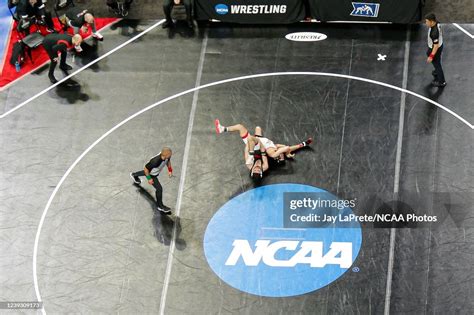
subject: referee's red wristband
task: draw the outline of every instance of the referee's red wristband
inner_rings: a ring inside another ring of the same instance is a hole
[[[428,56],[433,59],[435,55],[432,53]]]
[[[172,167],[169,166],[168,169],[168,170],[171,174],[173,171]]]

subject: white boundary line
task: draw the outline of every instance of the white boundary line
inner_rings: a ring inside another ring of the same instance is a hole
[[[52,85],[40,92],[18,105],[6,112],[0,115],[0,119],[4,118],[15,111],[26,105],[30,102],[49,91],[55,87],[60,84],[94,64],[98,62],[111,54],[129,44],[158,26],[162,24],[166,20],[161,20],[150,27],[146,29],[129,40],[110,51],[77,70],[66,77],[60,80],[56,83]],[[456,23],[452,24],[462,31],[470,37],[474,39],[474,35],[471,34],[464,29]],[[0,89],[0,92],[10,86],[11,83]],[[28,74],[37,69],[36,68],[26,74]],[[344,21],[335,21],[340,23]],[[44,64],[38,67],[38,68],[44,65]]]
[[[252,78],[267,77],[277,75],[297,75],[324,76],[351,79],[387,87],[412,95],[432,104],[444,110],[465,124],[472,129],[474,129],[474,125],[470,123],[461,116],[443,105],[432,100],[415,92],[408,90],[386,83],[379,81],[348,75],[320,72],[275,72],[271,73],[265,73],[239,77],[215,82],[207,84],[199,88],[204,88],[219,84]],[[95,63],[142,35],[164,22],[166,20],[162,20],[118,47],[76,71],[50,87],[1,115],[0,118],[3,118],[20,108],[24,106],[29,102],[42,95],[62,82],[83,70],[87,67]],[[193,89],[187,91],[188,93],[194,91]]]
[[[176,217],[179,218],[184,190],[184,186],[186,178],[188,160],[190,148],[195,115],[199,94],[199,90],[195,90],[194,92],[192,104],[189,119],[183,158],[176,206]],[[172,235],[168,257],[162,293],[161,297],[159,314],[164,315],[166,300],[172,268],[172,264],[176,242],[177,234],[177,222],[175,222],[172,231]],[[195,87],[199,87],[201,83],[202,72],[208,40],[207,33],[205,33],[201,50],[197,75]]]
[[[343,149],[344,138],[345,134],[345,130],[347,114],[347,110],[349,99],[348,101],[350,86],[350,80],[348,80],[347,88],[346,93],[346,99],[343,118],[342,134],[341,138],[341,142],[339,160],[338,172],[336,190],[336,194],[340,193],[339,192],[340,178],[342,165]],[[351,45],[350,62],[349,67],[349,71],[348,73],[350,76],[352,68],[353,48],[354,46],[354,41],[352,38]]]
[[[88,68],[92,65],[100,61],[120,49],[136,40],[165,22],[165,20],[163,19],[143,31],[115,48],[96,59],[87,64],[60,80],[56,83],[52,85],[31,97],[25,101],[6,112],[0,115],[0,119],[4,118],[19,109],[26,105],[40,96],[46,93],[65,81],[69,79],[79,73]]]
[[[474,39],[474,35],[470,33],[465,29],[461,27],[461,26],[456,23],[454,23],[452,24],[467,35],[472,39]]]
[[[406,101],[406,93],[401,93],[398,134],[397,141],[397,145],[395,165],[394,184],[394,195],[397,195],[399,191],[400,181],[400,174],[401,156],[403,141]],[[396,228],[391,227],[390,231],[389,252],[387,271],[386,288],[384,310],[384,315],[389,315],[390,313],[391,298],[394,262],[395,258],[395,254]],[[406,88],[408,80],[408,71],[410,48],[410,30],[408,27],[407,32],[405,46],[404,62],[403,73],[402,88]]]
[[[434,149],[432,154],[433,158],[433,172],[436,172],[437,165],[438,161],[437,157],[436,152],[438,152],[439,138],[439,116],[436,112],[436,120],[434,123],[435,128],[434,135]],[[431,247],[433,235],[432,231],[430,226],[428,230],[429,234],[428,241],[428,246],[424,248],[428,248],[428,252],[426,256],[424,256],[428,258],[428,262],[426,270],[426,279],[425,283],[427,292],[429,287],[430,274],[432,271],[430,267],[431,253]],[[427,294],[425,296],[424,310],[424,314],[427,314],[428,302],[431,295]],[[436,187],[435,176],[432,176],[432,182],[431,191],[438,191]],[[434,198],[432,198],[431,205],[431,209],[435,208],[434,202]]]
[[[79,156],[67,170],[54,189],[44,209],[38,225],[37,232],[35,238],[33,257],[33,270],[34,286],[37,299],[41,302],[41,297],[39,289],[37,274],[37,259],[39,240],[44,222],[48,211],[57,193],[68,176],[77,165],[92,149],[113,132],[131,120],[144,113],[164,103],[195,91],[231,82],[249,79],[276,76],[288,76],[292,75],[333,77],[351,79],[371,83],[390,88],[413,95],[430,103],[446,111],[458,119],[473,130],[474,128],[471,124],[457,114],[440,104],[414,92],[382,82],[372,80],[354,76],[340,74],[319,72],[274,72],[237,77],[209,83],[201,86],[195,87],[168,97],[149,106],[135,113],[114,126],[95,141]],[[46,314],[43,309],[43,314]]]

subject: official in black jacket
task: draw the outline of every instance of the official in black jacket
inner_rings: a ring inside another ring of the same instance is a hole
[[[72,70],[72,67],[66,64],[67,50],[75,46],[79,46],[82,41],[82,37],[78,34],[72,36],[68,34],[57,34],[55,33],[44,36],[43,45],[51,60],[48,76],[50,80],[54,85],[57,81],[54,75],[54,71],[58,62],[59,54],[60,56],[60,69],[67,73],[68,70]]]
[[[432,73],[434,77],[434,81],[432,81],[432,85],[438,87],[445,87],[447,83],[446,82],[441,62],[442,58],[443,46],[443,36],[442,29],[434,14],[430,13],[425,16],[425,23],[428,28],[427,41],[428,47],[426,55],[428,56],[427,61],[428,63],[432,63],[434,70]]]
[[[155,188],[156,202],[156,208],[157,210],[166,214],[170,214],[172,212],[168,206],[164,205],[162,200],[163,190],[162,186],[158,179],[158,177],[163,168],[166,166],[168,170],[168,175],[171,177],[173,173],[173,169],[171,165],[171,161],[172,151],[169,147],[164,147],[159,154],[150,159],[148,163],[144,166],[143,170],[138,171],[130,173],[130,176],[135,184],[139,185],[141,183],[140,176],[145,176],[149,184]]]
[[[29,33],[30,23],[26,23],[36,17],[36,21],[40,24],[46,24],[47,28],[49,32],[54,32],[54,25],[50,13],[46,11],[45,6],[42,0],[20,0],[16,6],[16,13],[20,21],[18,25],[19,30],[24,32]]]

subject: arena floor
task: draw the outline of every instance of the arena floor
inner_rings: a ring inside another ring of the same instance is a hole
[[[426,29],[422,26],[319,24],[302,24],[267,27],[212,25],[190,32],[181,24],[173,34],[159,26],[50,90],[46,70],[31,75],[1,93],[0,137],[2,152],[0,162],[0,296],[3,301],[43,301],[45,313],[188,314],[474,314],[474,264],[474,140],[473,39],[453,25],[445,25],[443,64],[448,85],[443,89],[430,87],[432,66],[426,63]],[[380,199],[402,193],[418,195],[413,204],[444,215],[438,224],[407,228],[362,228],[362,248],[351,268],[338,280],[318,290],[293,297],[267,297],[243,292],[222,281],[208,265],[203,247],[206,228],[217,210],[232,198],[254,188],[242,158],[243,144],[237,135],[216,135],[213,122],[216,117],[227,125],[241,123],[252,129],[261,125],[265,135],[282,143],[295,143],[313,136],[313,146],[297,153],[295,159],[268,172],[263,185],[293,183],[319,187],[341,197],[375,196]],[[129,172],[138,170],[165,145],[173,148],[174,177],[160,176],[164,189],[164,203],[172,207],[173,215],[165,216],[154,211],[152,187],[143,182],[140,188],[130,183]],[[86,47],[86,57],[68,61],[77,69],[118,46],[157,22],[122,22],[103,32],[106,41]],[[325,41],[296,42],[285,39],[285,34],[304,31],[327,34]],[[474,35],[474,25],[461,26]],[[20,310],[27,315],[36,311]]]

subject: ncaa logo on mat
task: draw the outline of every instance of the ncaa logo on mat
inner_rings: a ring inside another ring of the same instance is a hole
[[[353,10],[350,15],[352,16],[365,17],[370,17],[374,18],[379,16],[378,15],[380,4],[378,3],[368,3],[352,2]]]
[[[300,295],[317,290],[332,283],[344,274],[351,266],[359,253],[362,241],[361,229],[359,223],[353,228],[296,228],[288,229],[283,227],[283,198],[285,192],[325,192],[324,190],[311,186],[296,184],[277,184],[260,187],[246,192],[230,200],[219,209],[208,224],[204,238],[204,250],[207,261],[216,275],[229,285],[241,291],[256,295],[270,297],[286,297]],[[347,207],[346,211],[352,211]]]
[[[215,6],[215,10],[217,14],[224,15],[228,13],[229,11],[229,9],[227,5],[223,4],[218,4]]]

